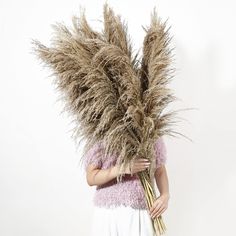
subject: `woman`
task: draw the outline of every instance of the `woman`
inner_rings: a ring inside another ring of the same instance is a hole
[[[150,236],[155,235],[152,225],[151,218],[157,217],[167,209],[170,196],[167,173],[165,166],[166,160],[166,149],[164,141],[162,137],[160,137],[155,144],[156,170],[154,175],[160,195],[155,201],[150,209],[147,208],[145,200],[144,191],[139,179],[137,173],[144,170],[149,167],[150,164],[147,159],[141,158],[133,161],[131,169],[127,169],[126,168],[122,182],[117,183],[116,178],[118,174],[118,166],[116,163],[116,157],[112,156],[104,160],[101,154],[104,146],[102,142],[96,144],[87,152],[85,166],[87,182],[89,186],[96,186],[96,189],[93,201],[94,201],[94,211],[92,223],[92,236],[98,235],[105,236]]]

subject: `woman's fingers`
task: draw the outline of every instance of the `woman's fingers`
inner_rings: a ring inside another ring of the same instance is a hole
[[[143,161],[145,162],[135,162],[133,165],[133,170],[135,173],[140,171],[144,171],[146,169],[150,166],[150,162]]]
[[[157,203],[156,201],[150,211],[150,216],[153,218],[155,218],[156,215],[163,206],[162,207],[162,202],[157,201]]]
[[[137,163],[145,163],[149,162],[149,160],[145,158],[140,158],[133,160]]]
[[[166,207],[162,205],[157,211],[154,211],[151,217],[154,219],[155,218],[162,214],[166,209]]]
[[[138,172],[143,171],[149,167],[150,165],[150,161],[148,159],[144,158],[140,158],[132,160],[131,165],[131,170],[128,165],[126,169],[124,172],[128,174],[134,173],[133,174]]]
[[[167,209],[168,205],[168,197],[167,197],[163,195],[159,197],[154,201],[154,202],[149,211],[151,217],[154,219],[154,218],[159,216],[160,215]]]
[[[146,160],[138,160],[140,159],[136,160],[133,162],[133,165],[140,166],[145,166],[150,165],[150,161]]]
[[[141,163],[143,162],[139,163],[134,163],[135,166],[143,168],[144,166],[144,168],[150,166],[150,162]]]
[[[134,159],[131,164],[131,171],[127,170],[126,173],[132,172],[133,174],[138,172],[143,171],[149,167],[150,165],[150,161],[146,158],[136,158],[138,159]]]

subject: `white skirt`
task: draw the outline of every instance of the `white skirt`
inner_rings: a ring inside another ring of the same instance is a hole
[[[109,208],[105,208],[94,206],[93,216],[92,219],[92,223],[91,236],[155,236],[154,229],[153,231],[152,221],[149,214],[147,210],[143,209],[135,209],[131,207],[122,205],[118,206]]]

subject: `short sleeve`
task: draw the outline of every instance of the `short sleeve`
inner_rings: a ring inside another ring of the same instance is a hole
[[[155,145],[155,150],[156,164],[156,168],[158,168],[162,165],[166,164],[167,156],[167,152],[165,143],[163,137],[159,137],[156,142]]]
[[[84,165],[85,171],[88,166],[88,165],[92,164],[96,166],[97,168],[101,168],[102,166],[101,153],[102,147],[101,143],[97,143],[93,145],[88,151],[85,155]]]

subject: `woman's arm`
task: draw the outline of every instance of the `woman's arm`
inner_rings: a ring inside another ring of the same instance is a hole
[[[118,166],[117,164],[107,169],[100,169],[95,166],[96,165],[90,164],[89,163],[86,170],[87,170],[86,174],[87,182],[90,186],[96,185],[100,185],[104,184],[117,177],[119,173],[118,172]],[[143,158],[138,158],[140,159],[135,159],[131,164],[131,168],[130,170],[128,166],[124,171],[124,174],[134,174],[136,173],[144,170],[150,166],[150,163],[147,159]]]
[[[168,207],[168,202],[170,197],[169,190],[169,186],[167,173],[165,165],[162,165],[156,169],[155,174],[155,178],[158,189],[160,193],[160,195],[154,202],[149,211],[150,216],[154,219],[156,217],[157,217],[163,213]]]
[[[118,170],[117,165],[111,167],[107,169],[99,169],[92,164],[90,164],[89,166],[88,164],[86,175],[88,185],[92,186],[96,185],[100,185],[104,184],[117,177],[118,173]]]
[[[164,165],[160,166],[160,167],[156,169],[155,174],[155,178],[158,189],[160,193],[160,195],[164,195],[169,196],[169,185],[167,173],[165,165]]]

